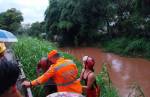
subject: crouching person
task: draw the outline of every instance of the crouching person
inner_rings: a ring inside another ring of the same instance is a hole
[[[75,63],[71,60],[70,59],[66,59],[60,56],[60,55],[56,50],[52,50],[48,55],[48,60],[52,62],[52,64],[48,70],[41,76],[34,80],[30,82],[31,81],[25,81],[21,84],[24,85],[26,87],[36,86],[44,83],[48,81],[50,79],[48,78],[53,78],[53,79],[57,86],[57,91],[60,92],[73,92],[81,94],[82,92],[82,87],[79,80],[77,80],[78,70]]]
[[[42,57],[38,63],[37,66],[36,71],[38,78],[40,75],[41,71],[44,73],[47,71],[52,64],[48,59],[47,57]],[[57,88],[56,84],[52,78],[51,78],[45,83],[44,87],[45,93],[46,95],[51,94],[57,92]]]

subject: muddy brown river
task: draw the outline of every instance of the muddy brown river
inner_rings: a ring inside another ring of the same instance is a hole
[[[95,58],[96,63],[95,68],[95,72],[98,73],[101,71],[102,65],[103,63],[107,64],[108,71],[113,84],[117,89],[120,96],[123,97],[135,97],[135,94],[140,91],[141,92],[142,90],[145,96],[146,97],[150,97],[150,61],[144,59],[138,58],[132,58],[122,57],[114,54],[108,53],[106,53],[99,49],[99,48],[86,47],[84,48],[61,48],[61,50],[68,53],[73,55],[78,59],[81,61],[81,60],[84,55],[91,56],[94,58]],[[139,96],[137,97],[141,97],[143,96]]]

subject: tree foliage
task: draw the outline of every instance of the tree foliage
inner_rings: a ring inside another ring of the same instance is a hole
[[[10,9],[9,9],[5,12],[0,13],[0,28],[3,29],[14,32],[20,27],[22,20],[23,22],[23,17],[21,12],[20,11],[15,9],[16,8],[12,8]]]
[[[105,5],[101,3],[105,0],[103,0],[64,0],[49,0],[49,6],[46,11],[45,14],[46,28],[49,33],[50,36],[55,35],[61,36],[63,40],[64,44],[68,44],[69,41],[69,44],[74,44],[76,40],[78,43],[84,42],[90,42],[94,36],[98,25],[98,23],[103,14],[104,6]],[[102,4],[103,6],[103,7],[101,6]]]
[[[108,38],[116,36],[125,35],[135,36],[133,35],[140,36],[149,37],[150,15],[150,4],[148,0],[49,0],[49,5],[45,13],[46,30],[49,34],[50,38],[53,38],[54,35],[60,36],[62,40],[59,42],[62,44],[75,44],[79,45],[83,43],[85,43],[89,44],[97,41],[99,37],[98,29],[99,30],[106,31],[106,35],[108,35]],[[102,29],[106,27],[106,30]]]
[[[34,37],[42,38],[46,38],[45,27],[45,22],[35,22],[31,24],[25,24],[20,27],[17,31],[17,34],[20,35],[28,35]]]
[[[117,30],[117,32],[116,36],[121,35],[133,36],[131,37],[135,36],[139,37],[140,36],[149,37],[149,28],[148,28],[150,25],[149,26],[150,20],[150,6],[147,6],[149,5],[150,5],[150,3],[147,5],[146,0],[116,0],[115,3],[117,6],[116,5],[117,15],[116,13],[117,19],[113,18],[114,21],[115,19],[116,25],[113,26],[113,31],[112,29],[111,33],[116,33]]]
[[[39,37],[39,36],[46,31],[44,31],[45,23],[43,22],[34,22],[36,23],[32,23],[29,31],[29,35],[31,36],[35,36]]]

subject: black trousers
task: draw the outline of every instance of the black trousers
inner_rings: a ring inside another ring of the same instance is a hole
[[[54,79],[50,79],[45,83],[44,88],[46,96],[47,95],[57,92],[57,88],[56,83],[52,80]]]

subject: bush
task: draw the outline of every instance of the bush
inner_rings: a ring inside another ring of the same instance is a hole
[[[150,40],[142,38],[130,38],[120,37],[122,38],[117,38],[110,40],[105,41],[101,44],[103,44],[102,46],[105,50],[106,51],[112,52],[123,55],[132,56],[142,56],[148,58],[150,58],[150,42],[149,42]]]
[[[106,51],[108,51],[118,53],[123,53],[122,50],[125,49],[129,42],[126,38],[119,38],[115,39],[109,40],[105,42],[104,42],[102,46],[104,47]]]
[[[135,55],[145,53],[146,49],[145,47],[146,43],[144,40],[145,39],[137,39],[139,40],[134,40],[129,43],[125,49],[124,52],[128,54]]]
[[[96,79],[98,84],[100,85],[101,89],[101,96],[99,97],[119,97],[117,91],[113,86],[109,76],[109,74],[107,70],[105,63],[102,68],[102,69],[101,73],[97,75],[97,79]]]

